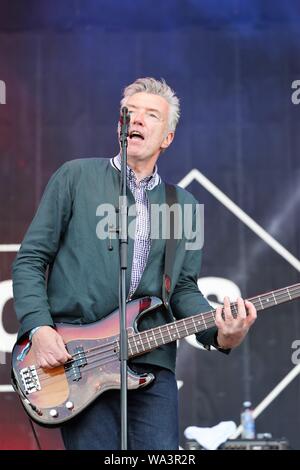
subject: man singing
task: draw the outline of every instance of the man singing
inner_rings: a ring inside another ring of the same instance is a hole
[[[56,322],[86,324],[100,320],[118,307],[119,260],[116,239],[111,242],[116,249],[108,250],[108,240],[97,236],[98,213],[97,208],[102,204],[118,205],[121,160],[119,155],[111,159],[103,158],[82,159],[66,162],[50,179],[36,214],[27,232],[13,266],[13,284],[16,313],[21,324],[19,338],[29,334],[37,365],[45,369],[55,368],[72,359],[55,327]],[[128,205],[136,205],[135,236],[129,240],[129,255],[127,275],[127,300],[148,296],[161,297],[166,240],[151,238],[150,221],[152,205],[166,202],[165,185],[158,174],[157,161],[161,153],[171,146],[180,114],[179,101],[174,92],[164,81],[151,78],[140,78],[125,88],[120,107],[126,106],[130,114],[130,123],[127,153],[128,159],[127,173]],[[175,375],[176,343],[172,342],[130,361],[130,366],[138,372],[154,372],[155,380],[145,388],[128,391],[128,447],[133,450],[178,449],[178,396]],[[67,449],[120,449],[120,391],[111,389],[100,395],[88,408],[62,426],[62,436]],[[169,309],[162,308],[142,319],[139,328],[143,330],[196,314],[212,309],[197,287],[201,261],[201,249],[188,249],[187,243],[178,243],[173,267]],[[224,298],[224,307],[217,308],[214,326],[197,335],[197,339],[208,349],[212,346],[224,352],[240,344],[256,317],[255,307],[250,302],[237,299],[238,313],[233,317],[228,298]],[[196,201],[190,193],[176,186],[177,201],[182,207],[186,204],[196,206]]]

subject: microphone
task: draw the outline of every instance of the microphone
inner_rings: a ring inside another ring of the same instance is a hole
[[[130,121],[130,115],[127,107],[123,107],[121,111],[120,118],[119,120],[121,125],[126,124],[128,125]]]
[[[128,136],[128,131],[130,120],[130,115],[127,107],[123,107],[120,115],[119,122],[121,127],[120,132],[120,138],[127,138]]]

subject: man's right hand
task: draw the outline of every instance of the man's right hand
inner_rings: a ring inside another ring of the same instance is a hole
[[[50,369],[64,364],[64,363],[69,360],[73,358],[67,351],[64,343],[62,338],[52,327],[48,326],[42,326],[33,334],[32,339],[32,345],[31,347],[36,358],[37,366]]]

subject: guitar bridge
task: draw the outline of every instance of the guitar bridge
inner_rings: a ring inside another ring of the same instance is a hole
[[[28,367],[27,367],[20,370],[20,374],[25,393],[28,394],[36,392],[42,389],[41,388],[41,387],[38,375],[36,369],[37,368],[33,365]]]

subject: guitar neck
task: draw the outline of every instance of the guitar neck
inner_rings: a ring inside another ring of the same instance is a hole
[[[174,321],[174,322],[135,334],[128,337],[128,353],[129,357],[134,357],[150,351],[160,346],[199,332],[203,331],[215,325],[215,318],[216,310],[214,309],[209,311],[191,316],[181,320]],[[257,311],[263,310],[287,302],[294,300],[300,297],[300,283],[247,299],[253,303]],[[233,315],[237,315],[237,303],[230,303]]]

